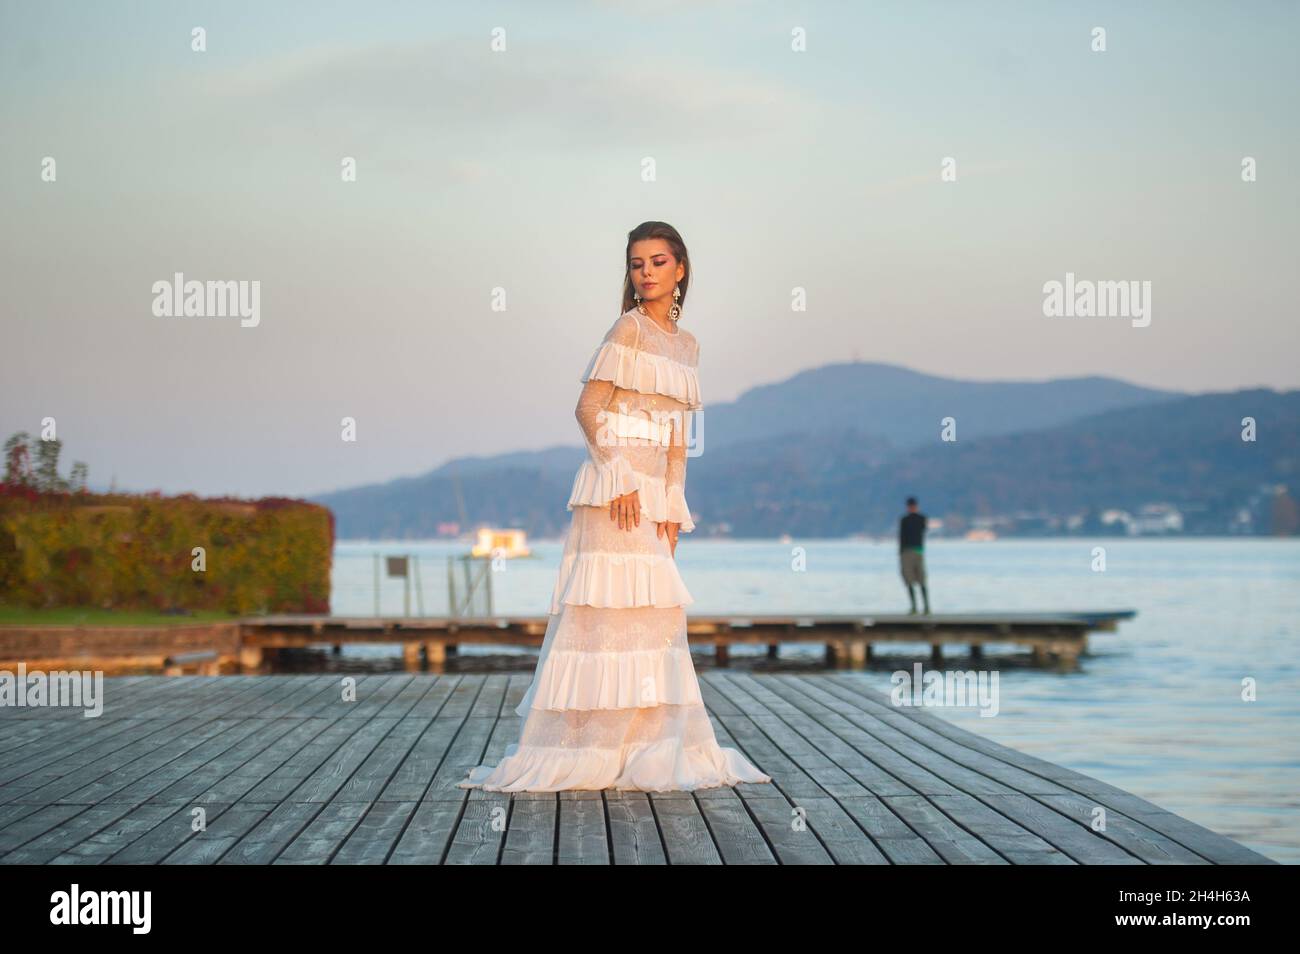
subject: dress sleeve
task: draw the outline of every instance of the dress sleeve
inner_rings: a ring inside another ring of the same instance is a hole
[[[673,430],[667,454],[665,485],[667,504],[667,521],[680,523],[679,532],[691,532],[695,527],[684,493],[687,465],[687,453],[686,440],[689,433],[694,412],[700,405],[697,398],[685,412],[673,416],[672,424]],[[694,361],[697,368],[699,348],[697,342],[694,351]]]
[[[611,499],[622,496],[638,489],[635,472],[630,462],[622,453],[615,434],[606,424],[606,410],[615,388],[612,381],[592,379],[585,384],[580,394],[575,412],[592,460],[596,465],[600,499]]]
[[[667,454],[667,464],[665,478],[665,485],[667,509],[667,521],[679,523],[681,532],[690,532],[695,528],[684,493],[684,487],[687,467],[686,434],[689,427],[691,411],[685,411],[679,416],[674,416],[672,423],[672,435]]]
[[[584,384],[575,409],[575,414],[597,472],[598,499],[611,500],[637,490],[639,485],[631,462],[622,454],[620,444],[612,428],[607,427],[606,420],[607,409],[617,385],[614,380],[594,376],[596,360],[594,358],[583,377]],[[617,320],[607,333],[598,352],[610,343],[630,347],[636,342],[637,328],[635,318],[625,314]]]

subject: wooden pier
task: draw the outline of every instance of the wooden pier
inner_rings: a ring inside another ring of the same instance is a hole
[[[874,645],[889,643],[929,643],[932,662],[941,662],[944,644],[966,644],[977,659],[985,645],[1023,646],[1035,663],[1072,666],[1086,649],[1089,631],[1115,630],[1120,620],[1132,618],[1136,611],[1037,614],[1003,613],[912,615],[813,614],[797,616],[687,615],[689,641],[695,646],[712,645],[717,666],[727,666],[729,649],[736,645],[766,645],[769,658],[777,658],[780,643],[824,644],[828,667],[862,668],[870,662]],[[402,643],[407,669],[441,671],[448,654],[462,644],[540,647],[549,617],[427,618],[358,618],[295,616],[270,616],[244,619],[241,643],[245,660],[256,660],[261,654],[281,648],[325,644],[370,643]]]
[[[98,669],[111,676],[151,672],[166,674],[266,674],[275,670],[274,655],[280,650],[324,645],[401,644],[405,670],[445,672],[447,657],[463,645],[541,647],[548,616],[436,617],[351,617],[316,615],[253,616],[230,622],[129,627],[45,626],[0,626],[0,668],[12,669],[21,661],[30,669]],[[717,666],[726,667],[731,646],[766,645],[768,658],[775,659],[783,642],[824,645],[827,667],[858,669],[870,665],[874,646],[889,643],[929,644],[932,663],[942,662],[944,645],[966,645],[977,660],[987,644],[1023,647],[1033,664],[1073,668],[1086,649],[1089,631],[1114,631],[1119,621],[1135,616],[1134,610],[1081,612],[905,615],[822,614],[767,616],[687,614],[688,638],[693,646],[712,645]]]
[[[507,794],[457,788],[470,766],[498,759],[519,730],[515,708],[530,681],[530,674],[428,675],[419,674],[126,677],[104,679],[104,714],[87,719],[79,707],[0,708],[0,864],[94,863],[193,864],[1058,864],[1062,865],[1271,864],[1271,859],[1126,791],[959,729],[931,709],[898,707],[850,673],[798,675],[701,672],[702,689],[720,744],[739,747],[774,783],[663,793],[596,791]],[[355,701],[345,701],[341,687],[355,681]]]

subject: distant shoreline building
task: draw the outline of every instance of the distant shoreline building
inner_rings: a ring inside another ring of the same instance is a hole
[[[1129,536],[1148,535],[1161,535],[1182,533],[1184,528],[1184,519],[1180,510],[1170,503],[1150,503],[1142,506],[1135,516],[1122,509],[1109,509],[1102,512],[1100,516],[1101,523],[1106,526],[1122,525]]]

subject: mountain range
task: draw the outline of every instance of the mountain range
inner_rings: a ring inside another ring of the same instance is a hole
[[[700,535],[829,537],[892,533],[906,497],[917,495],[923,511],[956,531],[995,517],[1020,514],[1025,526],[1041,524],[1041,515],[1084,514],[1084,528],[1098,529],[1101,512],[1165,502],[1184,511],[1186,532],[1228,532],[1244,506],[1266,504],[1270,486],[1295,486],[1300,460],[1300,392],[1259,389],[1198,394],[1147,388],[1099,375],[1034,382],[964,381],[939,377],[888,364],[855,362],[828,365],[748,390],[735,401],[710,405],[698,414],[695,455],[689,458],[686,491]],[[420,539],[436,537],[452,523],[463,532],[478,524],[522,528],[531,536],[558,536],[569,524],[565,506],[575,472],[587,453],[574,422],[575,445],[453,459],[426,474],[311,497],[334,510],[340,538]],[[1256,440],[1243,440],[1243,417],[1255,420]]]

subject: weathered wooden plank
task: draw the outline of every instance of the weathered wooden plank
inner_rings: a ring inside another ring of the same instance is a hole
[[[951,780],[953,792],[917,790],[920,795],[950,795],[958,791],[979,799],[1025,830],[1034,832],[1044,841],[1073,858],[1098,863],[1132,863],[1133,855],[1098,837],[1079,821],[1027,796],[1017,786],[1036,789],[1048,784],[1052,794],[1064,793],[1058,786],[987,758],[972,758],[966,748],[916,725],[909,717],[911,710],[889,706],[889,712],[876,705],[870,715],[833,693],[823,692],[819,683],[797,677],[773,687],[777,693],[788,693],[794,686],[806,690],[799,704],[813,718],[832,724],[870,724],[878,744],[889,746],[932,773]]]
[[[207,720],[180,733],[159,732],[123,750],[115,752],[109,763],[113,769],[105,773],[102,759],[92,763],[82,772],[54,782],[60,792],[57,801],[87,804],[97,804],[117,797],[117,793],[131,784],[203,745],[222,745],[234,741],[255,727],[246,725],[231,713],[226,702],[216,707],[221,717],[208,719],[203,713],[194,718]],[[246,706],[257,706],[258,698],[279,689],[273,679],[269,684],[254,689],[242,703]],[[147,798],[148,785],[135,795],[126,797],[126,801],[134,803]],[[175,780],[163,776],[164,782]],[[132,756],[123,760],[124,753]]]
[[[36,741],[45,746],[55,745],[64,746],[83,737],[85,726],[89,724],[83,709],[54,710],[42,708],[0,706],[0,778],[8,765],[31,755],[22,749]],[[153,679],[153,683],[133,683],[125,692],[116,688],[118,680],[127,677],[105,677],[103,681],[103,712],[92,719],[101,723],[119,721],[123,718],[133,718],[148,700],[159,699],[164,692],[181,691],[178,680],[162,680],[155,677],[139,677]]]
[[[242,837],[218,863],[225,864],[269,864],[310,824],[328,803],[366,800],[354,797],[381,787],[396,766],[396,762],[415,740],[415,734],[407,729],[408,738],[399,738],[386,755],[381,755],[372,763],[372,777],[353,791],[354,799],[347,798],[344,789],[402,720],[402,716],[430,686],[422,685],[408,692],[413,677],[404,674],[384,678],[368,692],[357,686],[356,701],[338,723],[349,730],[339,746],[293,789],[291,793]]]
[[[485,793],[485,797],[467,798],[455,826],[449,847],[443,859],[444,864],[477,865],[497,865],[504,844],[510,816],[511,797],[505,793]]]
[[[129,844],[98,834],[56,860],[85,863],[89,860],[107,860],[115,864],[156,864],[196,834],[191,828],[196,810],[201,810],[209,822],[236,803],[255,786],[330,724],[330,720],[282,720],[277,718],[262,733],[243,742],[221,762],[211,762],[157,795],[157,805],[172,807],[173,811],[147,832],[137,833]],[[322,691],[333,693],[333,679],[323,684],[319,677],[305,680],[300,693],[306,705]],[[276,702],[267,711],[277,712],[283,702]]]
[[[0,832],[0,862],[9,854],[29,842],[59,828],[86,810],[85,806],[65,804],[48,804],[36,807],[36,810],[14,821]]]
[[[696,801],[719,854],[725,864],[778,864],[777,859],[742,799],[730,786],[719,786],[715,797],[701,797]]]
[[[1004,794],[1012,793],[1016,789],[996,782],[897,731],[885,718],[877,718],[847,706],[832,697],[818,695],[815,687],[797,678],[761,683],[742,677],[735,679],[734,684],[756,694],[798,731],[805,733],[838,757],[867,759],[887,776],[890,780],[871,792],[881,797],[909,794],[948,794],[973,790]]]
[[[254,824],[240,835],[217,860],[216,864],[271,864],[289,843],[293,841],[319,814],[326,806],[323,802],[286,800],[276,805]]]
[[[712,791],[734,791],[743,801],[763,839],[782,864],[883,863],[886,858],[835,800],[821,797],[813,776],[781,750],[776,748],[758,724],[779,725],[779,719],[749,696],[739,695],[745,704],[737,706],[728,693],[720,692],[717,685],[729,682],[724,674],[708,673],[700,680],[707,707],[719,724],[716,730],[720,744],[734,745],[737,741],[727,731],[734,727],[745,741],[741,749],[775,779],[773,783],[760,785],[747,784],[699,793],[702,804],[710,803]],[[792,799],[786,797],[790,788],[805,788],[809,795]],[[790,780],[799,779],[801,784],[793,787]],[[790,747],[797,756],[799,747]],[[809,810],[814,812],[810,825]]]
[[[339,771],[341,763],[328,761],[359,731],[364,731],[370,716],[401,689],[387,675],[365,676],[357,682],[357,702],[345,702],[336,696],[316,710],[331,721],[310,742],[286,759],[241,799],[250,803],[279,805],[310,778],[315,777],[314,785],[322,791],[329,783],[330,774]],[[355,746],[350,752],[357,754]]]
[[[334,801],[356,801],[373,802],[381,796],[398,770],[428,727],[428,719],[408,716],[411,708],[419,702],[419,697],[432,690],[432,684],[422,680],[411,684],[416,693],[408,693],[405,689],[394,702],[402,701],[401,707],[385,709],[398,716],[393,727],[333,797]],[[381,717],[387,721],[391,716],[385,715]]]
[[[102,744],[150,718],[142,715],[158,697],[151,693],[147,699],[141,699],[137,710],[106,704],[104,714],[88,720],[80,714],[43,710],[49,714],[42,718],[16,718],[11,721],[30,726],[38,735],[11,749],[6,747],[0,761],[0,786],[10,783],[33,769],[59,758],[60,754],[69,755],[93,744]],[[162,724],[166,721],[174,723],[185,717],[195,715],[194,708],[188,709],[177,705],[170,718],[164,716],[153,720]],[[162,686],[176,686],[180,680],[157,679]],[[231,691],[245,692],[248,688]],[[189,704],[195,705],[192,697]],[[185,692],[179,688],[173,691]]]
[[[72,751],[65,759],[35,759],[28,772],[6,779],[0,789],[0,803],[11,801],[56,801],[59,795],[79,786],[64,784],[62,790],[51,790],[46,787],[62,782],[81,771],[80,785],[87,784],[143,753],[149,752],[184,730],[202,725],[207,717],[225,710],[222,702],[212,708],[193,702],[187,707],[177,706],[172,714],[141,720],[129,720],[127,732],[101,731],[102,719],[83,720],[82,735],[92,738],[96,744]],[[247,683],[237,693],[241,697],[264,693],[271,687],[267,684]]]
[[[609,844],[602,792],[594,790],[573,790],[558,793],[558,834],[556,850],[556,863],[570,865],[607,865],[611,864]]]
[[[93,805],[94,799],[74,794],[103,778],[130,771],[129,767],[143,760],[146,767],[156,766],[158,760],[170,758],[229,728],[234,721],[210,721],[185,719],[160,729],[146,723],[129,743],[106,752],[95,748],[84,754],[84,763],[63,774],[65,767],[57,763],[7,785],[0,796],[9,800],[45,804],[67,802]],[[123,784],[133,780],[129,776]]]
[[[505,843],[502,848],[500,864],[519,865],[549,865],[554,863],[558,809],[558,799],[554,793],[517,793],[512,799],[507,824]]]
[[[669,860],[672,865],[709,865],[722,864],[722,858],[711,836],[699,805],[690,792],[652,793],[651,800]]]
[[[456,786],[471,765],[496,762],[519,733],[515,708],[531,675],[305,675],[135,678],[121,683],[112,718],[85,720],[75,711],[34,708],[6,726],[20,745],[0,762],[0,863],[593,864],[1142,864],[1271,863],[1271,859],[1121,789],[977,736],[924,709],[901,708],[852,676],[705,672],[700,683],[720,745],[736,747],[775,777],[773,785],[722,786],[689,792],[496,793]],[[206,814],[206,831],[193,831],[195,809]],[[1092,829],[1097,808],[1105,809],[1105,830]],[[355,685],[356,701],[343,699],[347,685]]]
[[[415,708],[410,717],[429,720],[425,730],[382,790],[380,800],[400,802],[418,802],[424,799],[431,780],[446,757],[463,725],[478,691],[478,685],[456,676],[441,678]]]
[[[169,799],[185,796],[196,804],[231,803],[247,799],[292,759],[311,745],[320,744],[322,735],[337,723],[337,719],[318,717],[312,719],[287,721],[279,724],[285,731],[281,734],[268,730],[262,748],[258,749],[250,743],[250,757],[241,762],[234,758],[228,763],[213,766],[210,771],[197,771],[192,784],[179,783],[160,793],[159,797]]]
[[[668,863],[648,793],[631,791],[604,792],[612,859],[615,864],[660,865]]]
[[[917,794],[953,794],[957,791],[979,798],[987,805],[1076,860],[1087,860],[1096,863],[1129,863],[1133,855],[1101,839],[1075,820],[1027,797],[1012,786],[1030,779],[1026,774],[1012,767],[1006,772],[987,759],[971,760],[966,750],[944,738],[931,737],[925,745],[901,729],[898,720],[909,725],[906,716],[888,712],[891,724],[884,725],[885,719],[874,720],[872,737],[879,746],[887,746],[935,776],[952,780],[951,791],[934,791],[918,787]],[[849,732],[857,732],[854,724],[864,721],[858,712],[832,697],[824,695],[817,686],[804,679],[796,678],[773,685],[773,691],[791,699],[813,719],[835,727],[850,726]],[[850,712],[847,719],[833,713],[833,708],[822,705],[818,697],[831,700],[832,706]],[[794,687],[803,687],[808,693],[801,697],[792,694]]]
[[[475,699],[462,728],[453,740],[451,747],[435,772],[425,794],[425,799],[441,799],[461,804],[469,797],[484,797],[482,790],[460,788],[458,783],[464,780],[471,767],[485,762],[486,751],[489,741],[495,738],[498,752],[503,752],[507,737],[498,733],[496,725],[499,717],[503,722],[506,717],[502,710],[503,706],[513,708],[522,696],[519,681],[503,673],[478,677],[481,690]],[[511,711],[508,717],[518,719]]]
[[[352,830],[349,831],[328,860],[329,864],[385,864],[392,848],[396,844],[417,806],[418,802],[392,802],[378,801],[371,805]],[[286,854],[290,853],[296,845],[296,841],[286,849]]]
[[[327,864],[341,845],[357,827],[372,806],[370,802],[352,801],[334,801],[325,805],[297,836],[293,838],[273,860],[272,864]]]
[[[157,863],[193,835],[192,825],[196,809],[200,809],[210,820],[255,783],[247,777],[260,778],[270,769],[253,769],[258,757],[267,760],[266,754],[287,738],[287,749],[295,749],[320,727],[278,718],[227,752],[225,759],[213,759],[157,793],[147,805],[137,806],[126,817],[131,823],[119,828],[109,827],[70,847],[55,862],[96,863],[103,861],[122,864]],[[295,697],[306,702],[323,689],[319,678],[309,678],[300,682],[289,699],[282,699],[263,711],[276,712]],[[156,820],[151,827],[141,828],[137,823],[139,819]],[[166,812],[157,815],[155,806],[165,806]],[[271,756],[270,761],[277,765],[284,758]],[[213,786],[225,785],[225,792]],[[246,773],[241,783],[239,772]]]
[[[115,838],[122,844],[127,844],[141,832],[153,827],[175,811],[174,807],[158,805],[140,806],[124,803],[91,806],[61,825],[4,856],[4,864],[42,864],[49,863],[91,837]],[[111,833],[106,836],[101,834],[107,830]]]
[[[102,719],[77,719],[75,743],[59,736],[46,745],[35,746],[26,762],[17,762],[5,772],[0,772],[0,803],[16,798],[91,762],[146,737],[157,738],[156,734],[177,726],[188,717],[192,719],[212,712],[191,702],[186,711],[178,707],[173,716],[150,720],[123,719],[107,723]],[[256,689],[254,684],[241,691],[247,693]]]
[[[1040,836],[1011,821],[972,796],[961,793],[954,795],[932,795],[927,797],[934,806],[1012,864],[1075,864],[1072,859]]]
[[[501,854],[510,817],[510,794],[479,789],[456,789],[464,794],[465,807],[452,838],[445,864],[495,864]],[[475,764],[496,764],[504,755],[506,748],[517,741],[521,720],[514,712],[527,688],[531,676],[516,674],[508,677],[503,688],[499,678],[493,682],[492,691],[481,694],[470,711],[488,714],[472,716],[484,724],[492,722],[491,735],[484,752]],[[471,730],[477,738],[484,726],[480,724]]]
[[[430,800],[420,801],[394,845],[387,860],[387,864],[407,864],[426,865],[442,863],[452,833],[455,829],[464,803],[447,800]]]
[[[811,773],[820,790],[795,799],[797,804],[826,794],[840,802],[882,853],[896,863],[941,863],[946,845],[930,846],[922,833],[912,829],[893,810],[893,796],[923,794],[953,794],[959,791],[936,772],[937,766],[924,763],[932,754],[920,747],[911,747],[910,758],[890,748],[886,740],[891,728],[879,721],[873,727],[877,734],[870,734],[844,719],[823,712],[821,716],[849,737],[847,747],[833,734],[821,728],[823,723],[805,714],[800,707],[816,705],[784,680],[757,681],[742,674],[719,675],[712,683],[740,703],[742,709],[760,702],[780,717],[771,727],[780,737],[810,738],[834,752],[845,768],[824,758],[820,750],[808,759],[817,766]],[[845,779],[862,777],[862,784],[848,784]],[[749,698],[757,703],[740,701]]]
[[[977,837],[957,824],[923,795],[889,796],[883,799],[888,808],[920,836],[931,850],[949,864],[987,864],[1004,865],[1009,862]],[[891,857],[904,857],[901,853],[895,851]]]
[[[296,728],[300,723],[278,716],[279,710],[297,700],[305,704],[321,691],[318,682],[308,679],[278,694],[273,701],[263,700],[256,704],[250,702],[248,716],[233,730],[229,746],[219,737],[149,774],[109,797],[113,801],[157,801],[174,804],[201,798],[205,791],[246,764],[250,759]]]
[[[157,864],[191,838],[197,835],[193,827],[198,823],[209,824],[230,806],[226,803],[184,803],[150,802],[133,808],[118,820],[71,846],[54,859],[52,863],[69,864]]]
[[[952,743],[951,751],[966,753],[965,758],[978,761],[986,770],[1009,778],[1014,771],[1017,782],[1045,804],[1054,807],[1071,804],[1069,796],[1082,796],[1107,809],[1110,818],[1126,818],[1128,823],[1094,835],[1118,844],[1135,857],[1161,863],[1164,855],[1179,856],[1188,850],[1213,863],[1234,864],[1275,863],[1264,855],[1127,792],[1086,775],[1021,752],[965,730],[924,709],[908,709],[905,721],[898,723],[903,731],[943,740],[942,744]],[[891,709],[884,696],[865,689],[850,676],[829,676],[824,682],[830,692],[873,711]],[[1126,831],[1142,837],[1117,841]],[[1063,812],[1087,826],[1078,812]],[[1137,823],[1144,831],[1132,827]]]
[[[245,802],[227,806],[210,816],[206,829],[198,833],[166,856],[160,863],[165,864],[214,864],[227,854],[234,845],[265,818],[277,806]]]

